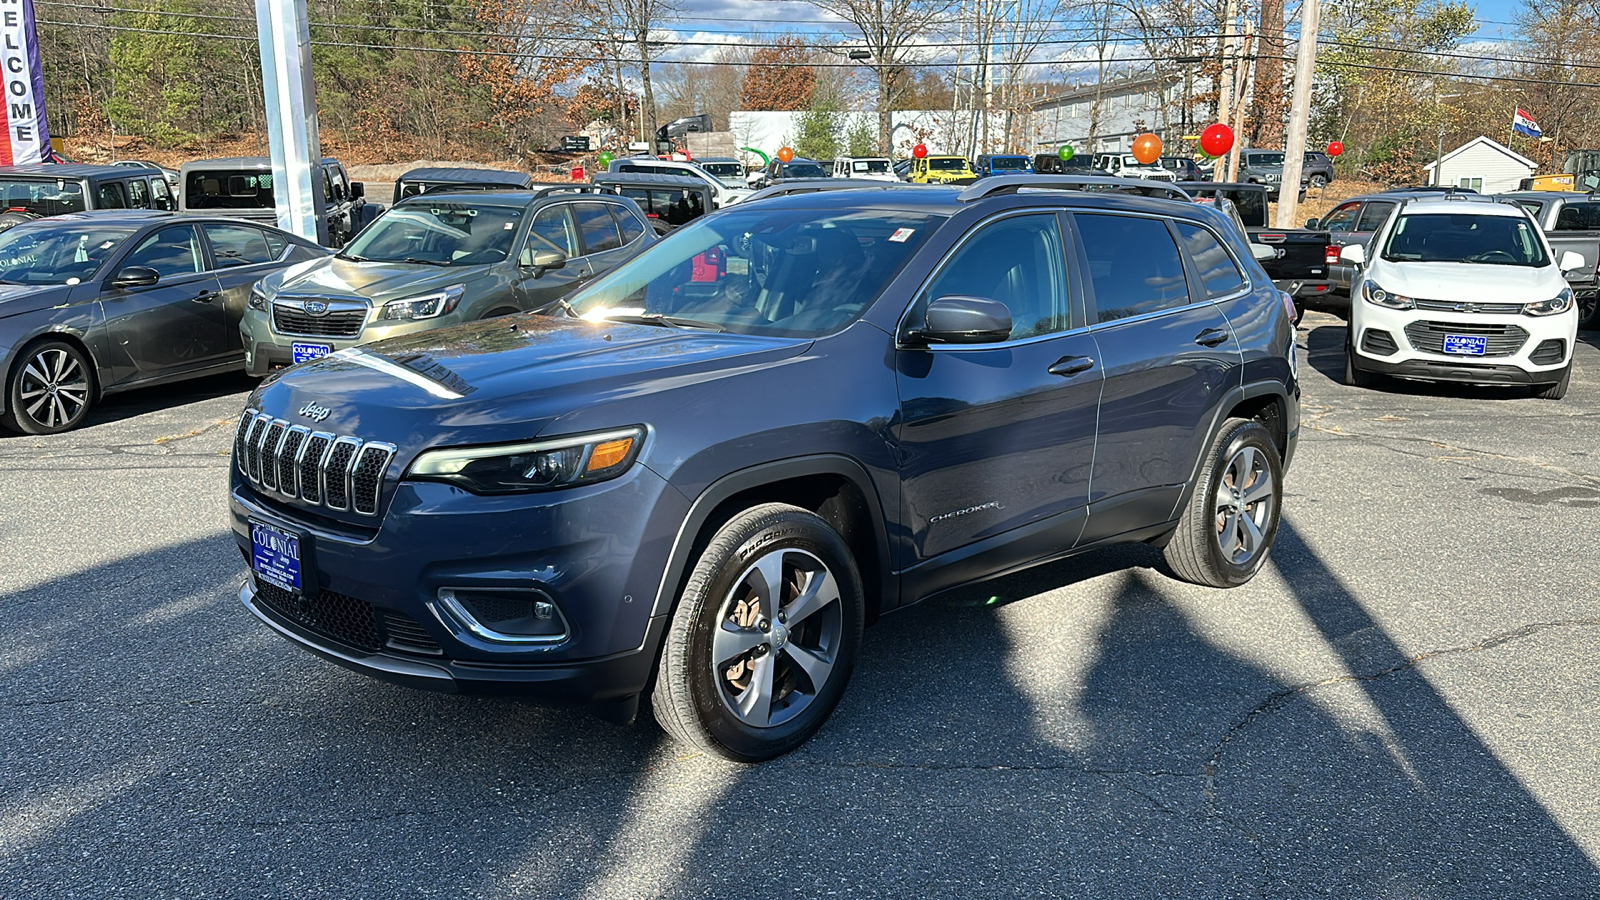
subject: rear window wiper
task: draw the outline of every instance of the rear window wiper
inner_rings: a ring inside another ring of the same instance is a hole
[[[604,315],[604,321],[619,322],[617,323],[655,325],[683,329],[698,329],[722,332],[724,328],[716,324],[690,318],[653,313],[631,314],[617,313]]]

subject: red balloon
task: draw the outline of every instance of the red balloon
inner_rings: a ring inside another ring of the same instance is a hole
[[[912,155],[914,158],[921,159],[925,158],[928,154],[928,149],[923,143],[917,143],[912,149]]]
[[[1205,128],[1200,137],[1200,148],[1207,155],[1214,158],[1219,157],[1229,152],[1234,145],[1235,137],[1231,127],[1221,123],[1215,123]]]
[[[1145,133],[1135,138],[1131,147],[1131,153],[1141,165],[1152,165],[1159,159],[1162,153],[1162,143],[1159,137],[1152,133]]]
[[[1341,141],[1332,141],[1327,145],[1326,152],[1330,157],[1336,157],[1340,155],[1344,152],[1344,147]]]

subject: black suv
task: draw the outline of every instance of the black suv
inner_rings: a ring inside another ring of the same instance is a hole
[[[160,169],[114,165],[45,164],[41,165],[0,167],[0,231],[33,219],[104,209],[144,209],[168,211],[177,208],[177,201]]]
[[[1292,311],[1223,216],[1192,203],[1104,192],[1021,191],[1083,183],[1041,176],[995,176],[968,187],[865,186],[771,198],[706,216],[568,297],[563,315],[523,315],[386,341],[289,369],[254,392],[238,425],[230,485],[233,530],[251,572],[239,597],[270,628],[321,657],[378,678],[444,691],[515,694],[551,700],[608,701],[611,715],[630,717],[644,691],[667,731],[708,752],[752,762],[794,749],[821,726],[846,689],[865,623],[941,591],[1120,541],[1158,544],[1179,578],[1220,588],[1244,583],[1261,568],[1278,526],[1282,481],[1300,430]]]

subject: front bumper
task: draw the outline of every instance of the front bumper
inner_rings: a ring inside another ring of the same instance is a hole
[[[1577,330],[1576,309],[1556,316],[1534,317],[1519,315],[1464,314],[1426,310],[1392,310],[1354,299],[1350,319],[1355,366],[1361,370],[1411,379],[1492,385],[1531,385],[1557,382],[1572,359]],[[1473,356],[1441,353],[1418,347],[1406,327],[1424,325],[1435,331],[1448,331],[1453,325],[1468,335],[1484,329],[1520,329],[1527,334],[1514,352],[1497,355]],[[1547,344],[1552,341],[1561,341],[1560,356],[1552,354]],[[1381,352],[1393,344],[1393,352]]]
[[[300,535],[301,596],[248,576],[239,596],[245,607],[283,637],[327,660],[379,679],[443,692],[512,695],[559,703],[613,700],[640,693],[648,682],[667,617],[651,615],[673,535],[687,513],[687,501],[644,465],[612,481],[544,494],[484,497],[444,484],[402,482],[390,489],[387,509],[364,530],[328,520],[259,492],[234,474],[230,507],[234,535],[248,564],[252,554],[251,522],[260,522]],[[537,596],[553,603],[557,626],[548,639],[496,640],[491,622],[463,619],[455,599],[473,594],[523,601]]]
[[[294,364],[293,343],[319,344],[329,346],[332,352],[389,338],[461,324],[459,310],[433,319],[380,321],[375,319],[376,312],[370,309],[359,333],[352,337],[337,337],[278,333],[272,325],[270,310],[247,308],[239,321],[245,356],[245,369],[250,376],[260,377]]]

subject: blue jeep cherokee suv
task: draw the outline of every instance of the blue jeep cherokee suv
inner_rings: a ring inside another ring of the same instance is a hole
[[[1278,526],[1282,476],[1295,448],[1299,418],[1291,310],[1225,218],[1193,203],[1101,192],[1018,192],[1049,180],[999,176],[964,189],[870,187],[765,199],[700,219],[570,296],[561,316],[516,316],[392,339],[291,368],[256,390],[238,426],[231,483],[232,524],[250,569],[240,600],[289,641],[358,672],[422,688],[598,703],[627,718],[648,691],[657,720],[677,738],[734,760],[762,760],[795,748],[821,726],[844,692],[867,622],[941,591],[1119,541],[1159,544],[1178,578],[1221,588],[1246,582],[1262,565]]]

